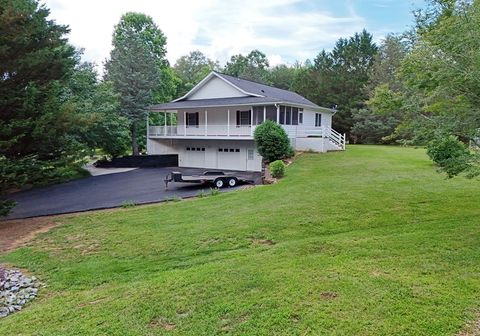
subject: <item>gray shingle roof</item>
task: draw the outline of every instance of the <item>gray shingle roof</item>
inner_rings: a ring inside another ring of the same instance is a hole
[[[151,106],[152,110],[176,109],[187,108],[207,107],[220,106],[226,106],[274,103],[283,103],[295,105],[310,106],[314,108],[320,108],[319,106],[308,100],[297,93],[254,82],[247,80],[216,72],[214,73],[220,77],[246,92],[249,93],[262,96],[262,97],[253,96],[239,97],[232,97],[209,99],[186,100],[185,98],[180,100]]]
[[[247,92],[268,97],[276,99],[280,101],[295,103],[299,104],[306,105],[318,108],[319,106],[298,94],[290,91],[270,86],[247,80],[216,72],[220,76],[241,89]]]

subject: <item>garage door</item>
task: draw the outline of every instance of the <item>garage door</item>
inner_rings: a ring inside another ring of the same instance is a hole
[[[223,148],[218,148],[217,153],[217,169],[238,170],[246,170],[246,161],[245,150],[240,148],[232,147],[221,147]]]
[[[202,168],[205,167],[205,147],[186,147],[185,150],[185,154],[183,166],[188,167],[198,167]]]

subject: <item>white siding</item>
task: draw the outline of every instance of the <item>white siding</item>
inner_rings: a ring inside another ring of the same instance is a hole
[[[242,97],[246,96],[246,95],[221,79],[215,76],[213,76],[208,82],[203,85],[200,89],[189,96],[186,100],[208,99],[219,98],[238,97]]]

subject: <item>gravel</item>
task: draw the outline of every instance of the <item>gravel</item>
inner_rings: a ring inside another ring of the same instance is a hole
[[[0,267],[0,318],[6,317],[10,314],[20,310],[29,302],[37,296],[40,285],[41,285],[37,278],[33,276],[29,277],[26,276],[18,270],[11,270]]]

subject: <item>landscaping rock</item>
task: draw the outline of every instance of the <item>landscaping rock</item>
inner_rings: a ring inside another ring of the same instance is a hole
[[[0,267],[0,318],[6,317],[10,314],[20,310],[29,302],[37,296],[40,283],[36,277],[28,277],[19,271],[17,270],[11,270]]]

